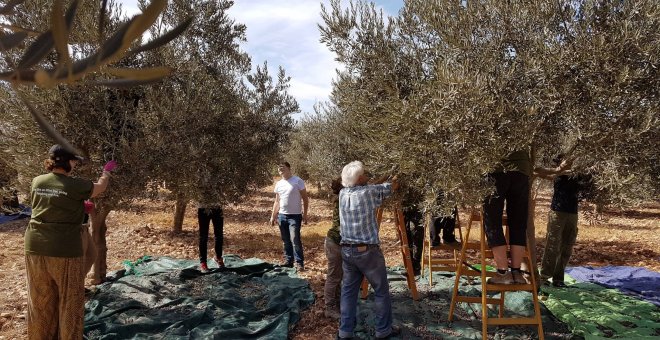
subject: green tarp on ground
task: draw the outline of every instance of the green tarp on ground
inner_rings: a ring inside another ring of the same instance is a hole
[[[577,283],[567,275],[566,282],[569,286],[561,289],[548,286],[542,286],[543,292],[547,294],[548,298],[544,303],[550,311],[567,324],[574,333],[582,335],[587,339],[660,339],[660,308],[650,303],[623,294],[615,289],[608,289],[592,283]]]
[[[434,285],[429,288],[427,278],[418,279],[418,288],[421,297],[420,301],[415,302],[411,299],[405,278],[400,267],[389,271],[390,288],[393,299],[393,315],[395,324],[401,325],[403,329],[400,339],[481,339],[481,305],[462,303],[457,305],[454,322],[448,323],[448,315],[455,276],[451,273],[436,272],[433,277]],[[359,303],[358,324],[355,336],[359,339],[373,339],[375,333],[374,324],[374,306],[373,293]],[[508,292],[505,301],[506,316],[525,316],[533,314],[532,294],[528,292]],[[555,318],[548,310],[541,305],[545,339],[581,339],[582,337],[572,334],[566,325]],[[536,327],[526,326],[515,326],[499,327],[491,326],[488,335],[494,339],[538,339]],[[470,283],[461,279],[460,295],[480,296],[481,285],[479,278]],[[493,308],[489,311],[493,316],[497,316],[497,310]]]
[[[286,339],[291,325],[300,320],[301,311],[314,303],[314,295],[307,281],[297,277],[293,269],[275,267],[258,259],[243,260],[236,256],[225,256],[226,268],[205,274],[199,273],[197,261],[187,260],[177,260],[165,257],[146,259],[128,265],[126,270],[117,272],[115,278],[99,286],[87,302],[85,308],[85,325],[84,334],[87,339]],[[209,266],[213,268],[216,263],[210,262]]]
[[[314,302],[314,295],[306,281],[297,277],[293,269],[277,268],[258,259],[243,260],[235,256],[225,256],[228,269],[202,275],[198,270],[196,261],[166,258],[146,259],[127,264],[127,270],[118,272],[112,281],[99,286],[86,304],[85,338],[92,339],[287,339],[291,325],[300,320],[300,312]],[[542,289],[550,296],[541,306],[545,339],[657,339],[660,335],[660,309],[653,305],[591,283],[576,283],[568,277],[569,288],[560,289],[546,286]],[[389,274],[395,323],[402,326],[403,332],[399,339],[481,339],[481,304],[460,303],[456,308],[454,323],[447,322],[454,277],[453,273],[434,272],[434,286],[429,288],[426,277],[418,278],[418,288],[422,300],[415,302],[411,299],[401,268],[391,268]],[[374,308],[373,293],[368,298],[360,301],[356,339],[372,339],[374,335]],[[507,316],[525,316],[533,314],[532,297],[529,292],[511,292],[506,295]],[[489,339],[538,339],[536,327],[524,326],[489,327]],[[461,279],[460,291],[462,295],[480,296],[480,280],[476,278],[471,282]],[[491,306],[490,314],[496,317],[497,310]]]

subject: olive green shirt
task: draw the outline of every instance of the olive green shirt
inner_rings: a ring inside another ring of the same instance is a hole
[[[532,167],[531,160],[529,155],[529,151],[525,149],[526,150],[519,150],[511,153],[501,161],[501,165],[496,168],[495,172],[502,172],[517,171],[522,173],[528,176],[532,176]]]
[[[79,257],[83,256],[82,248],[81,227],[84,215],[84,207],[83,202],[91,196],[93,185],[91,181],[54,173],[50,173],[33,178],[31,189],[32,215],[25,233],[25,254],[58,257]]]
[[[332,226],[327,233],[327,237],[329,238],[338,245],[339,245],[341,241],[340,230],[339,204],[339,200],[335,199],[333,203],[334,203],[333,215]]]

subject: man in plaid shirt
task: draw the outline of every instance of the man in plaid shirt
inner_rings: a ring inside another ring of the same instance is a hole
[[[340,191],[339,198],[340,231],[341,237],[343,268],[344,272],[340,303],[341,317],[338,337],[341,339],[352,338],[356,322],[358,294],[361,283],[365,276],[375,290],[376,319],[376,339],[383,339],[398,335],[401,331],[399,327],[393,325],[391,303],[384,256],[379,246],[378,225],[376,218],[376,210],[389,195],[399,187],[395,178],[389,183],[366,185],[369,179],[366,175],[363,163],[355,160],[344,167],[342,173],[342,184],[345,188]]]

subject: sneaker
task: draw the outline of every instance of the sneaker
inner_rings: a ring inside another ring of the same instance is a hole
[[[513,284],[514,282],[511,272],[507,270],[507,272],[503,274],[497,272],[495,276],[488,278],[487,283],[490,284]]]
[[[306,270],[304,264],[298,263],[296,263],[295,267],[298,272],[305,272]]]
[[[291,268],[295,265],[291,262],[284,262],[282,263],[277,265],[277,267],[280,267]]]
[[[340,312],[338,311],[336,307],[326,307],[324,315],[325,315],[325,317],[337,320],[339,320],[341,316]]]
[[[524,277],[523,273],[519,270],[511,270],[512,278],[515,284],[528,284],[531,282]]]
[[[376,337],[376,339],[389,339],[392,337],[394,337],[400,335],[402,330],[400,326],[392,325],[390,334],[386,335],[388,336],[380,337]]]
[[[200,263],[200,271],[203,273],[208,273],[209,271],[209,267],[208,269],[207,263]]]
[[[225,265],[222,257],[217,257],[216,255],[215,260],[218,265],[219,270],[220,269],[225,268]]]

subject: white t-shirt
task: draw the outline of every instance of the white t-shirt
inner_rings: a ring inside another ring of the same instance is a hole
[[[274,189],[275,193],[279,194],[280,199],[279,212],[281,214],[302,214],[302,198],[300,192],[301,190],[305,190],[305,185],[303,180],[296,176],[291,176],[288,180],[282,179],[277,182]]]

